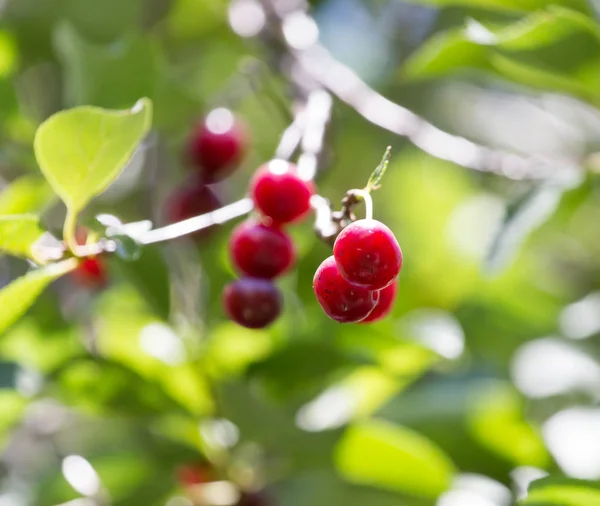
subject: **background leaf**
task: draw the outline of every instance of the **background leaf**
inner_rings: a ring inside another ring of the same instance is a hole
[[[338,444],[335,457],[338,470],[349,481],[365,485],[371,485],[425,497],[435,498],[448,488],[455,472],[453,464],[447,456],[430,441],[423,436],[409,429],[381,421],[366,421],[350,427]]]
[[[150,128],[152,113],[152,103],[147,99],[142,99],[130,110],[117,111],[85,106],[57,113],[44,122],[37,131],[34,146],[37,160],[44,175],[69,209],[77,213],[95,196],[103,192],[114,180],[126,164]]]
[[[35,213],[40,213],[52,204],[57,198],[51,187],[43,178],[35,176],[24,176],[14,181],[0,192],[0,215]]]
[[[34,215],[13,215],[11,216],[0,216],[0,250],[16,256],[31,257],[33,256],[32,248],[33,244],[39,239],[44,232],[39,226],[39,218]]]
[[[77,265],[76,260],[71,259],[57,264],[53,264],[38,270],[32,271],[14,281],[0,290],[0,306],[2,310],[0,313],[0,335],[20,318],[35,301],[41,293],[52,281],[74,269]]]
[[[578,480],[557,476],[552,476],[535,481],[531,484],[526,498],[519,502],[519,505],[528,506],[596,506],[600,505],[600,487],[597,482]]]

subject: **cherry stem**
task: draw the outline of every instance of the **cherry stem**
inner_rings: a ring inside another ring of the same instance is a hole
[[[366,211],[365,216],[367,220],[373,220],[373,201],[369,190],[365,189],[353,189],[348,192],[348,194],[351,194],[361,198],[364,200],[365,204]]]

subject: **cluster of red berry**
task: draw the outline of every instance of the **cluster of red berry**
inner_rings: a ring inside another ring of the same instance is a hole
[[[288,271],[295,261],[296,253],[292,240],[282,227],[297,222],[306,216],[310,210],[310,201],[315,192],[312,182],[303,180],[299,175],[295,164],[282,160],[273,160],[258,169],[250,184],[250,194],[254,202],[255,207],[262,215],[258,218],[252,218],[241,224],[233,231],[229,245],[230,258],[237,271],[244,277],[226,286],[223,293],[223,304],[230,318],[246,328],[264,328],[273,322],[280,315],[282,303],[281,295],[273,280]]]
[[[316,271],[313,282],[313,288],[318,301],[327,315],[333,319],[342,323],[371,323],[381,320],[391,312],[398,288],[398,278],[402,265],[403,256],[399,244],[392,231],[381,222],[371,219],[364,219],[352,223],[342,230],[335,241],[333,255],[325,260]]]
[[[195,169],[189,178],[172,194],[167,203],[167,218],[169,222],[174,223],[213,211],[221,207],[222,203],[217,193],[212,185],[225,179],[238,167],[247,149],[248,141],[247,131],[242,123],[230,110],[223,108],[218,108],[213,110],[193,129],[188,141],[186,152],[186,162]],[[201,230],[195,234],[195,238],[203,238],[210,233],[210,228]]]

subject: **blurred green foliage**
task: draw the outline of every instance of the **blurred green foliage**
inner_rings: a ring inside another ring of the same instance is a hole
[[[220,301],[222,287],[235,276],[226,254],[230,223],[199,244],[187,239],[125,251],[109,257],[110,286],[97,292],[78,285],[67,272],[71,263],[31,271],[23,259],[0,257],[0,284],[17,279],[0,293],[0,444],[4,451],[0,473],[0,498],[18,493],[22,504],[55,506],[85,495],[61,465],[66,455],[81,455],[94,467],[113,506],[181,504],[169,500],[189,493],[176,478],[177,468],[191,462],[212,462],[221,478],[266,489],[277,506],[467,506],[477,498],[480,505],[591,506],[599,503],[600,449],[581,419],[565,418],[574,406],[596,413],[600,383],[600,305],[591,303],[600,286],[599,191],[595,153],[600,140],[600,29],[594,3],[583,0],[458,0],[351,2],[311,1],[319,22],[352,50],[383,33],[385,68],[377,75],[364,75],[378,90],[449,131],[495,147],[571,163],[580,170],[529,183],[476,172],[434,158],[372,125],[340,102],[335,105],[325,164],[318,180],[319,193],[337,203],[349,188],[363,187],[388,144],[395,152],[381,189],[374,194],[376,216],[397,233],[405,255],[398,302],[391,317],[373,326],[342,326],[326,318],[313,296],[311,278],[331,248],[316,240],[310,222],[291,231],[300,253],[297,267],[279,283],[285,298],[285,314],[267,331],[248,331],[226,320]],[[0,243],[5,252],[28,258],[42,228],[60,238],[66,209],[42,177],[32,149],[37,127],[54,113],[73,107],[131,108],[142,96],[153,100],[153,129],[128,167],[103,194],[92,200],[111,181],[148,127],[148,115],[119,115],[105,168],[79,186],[64,161],[79,157],[106,162],[106,145],[84,136],[90,129],[100,132],[110,114],[94,109],[98,122],[71,112],[54,117],[71,119],[67,127],[45,132],[42,169],[70,207],[81,212],[78,221],[101,234],[95,215],[108,212],[126,223],[147,219],[164,224],[166,197],[188,177],[181,150],[191,126],[214,106],[230,106],[248,124],[253,146],[237,174],[217,188],[229,202],[241,197],[255,168],[270,157],[289,118],[290,88],[272,61],[272,46],[239,37],[229,28],[227,0],[10,0],[0,3]],[[421,41],[399,39],[403,23],[425,26]],[[552,335],[569,352],[550,357],[541,339]],[[533,356],[525,355],[526,346],[541,346]],[[367,17],[377,30],[360,29]]]

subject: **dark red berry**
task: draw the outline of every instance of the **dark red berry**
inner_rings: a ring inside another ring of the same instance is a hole
[[[361,324],[378,322],[383,319],[391,313],[397,295],[398,287],[398,278],[394,282],[385,288],[379,291],[379,299],[377,304],[368,317],[360,322]]]
[[[169,223],[173,223],[181,221],[213,211],[221,207],[221,201],[215,192],[196,178],[192,178],[184,185],[177,189],[171,194],[166,203],[167,219]],[[213,231],[215,226],[212,226],[201,230],[193,234],[194,238],[201,239],[206,238]]]
[[[277,277],[286,271],[293,263],[295,259],[295,250],[291,238],[281,229],[249,220],[238,225],[233,231],[229,244],[229,252],[233,263],[240,272],[251,277],[270,279]]]
[[[257,329],[266,327],[275,321],[281,311],[282,304],[280,292],[274,284],[268,280],[253,278],[244,278],[226,285],[223,294],[223,305],[230,318],[237,323],[247,328]]]
[[[214,481],[216,479],[213,471],[208,466],[201,464],[189,464],[181,466],[177,470],[177,477],[179,482],[184,486],[189,487]]]
[[[210,112],[201,124],[193,131],[189,141],[188,150],[191,163],[200,170],[203,180],[207,183],[212,183],[223,179],[233,172],[243,157],[247,144],[247,134],[245,129],[232,112],[224,108],[219,108]]]
[[[273,160],[259,168],[252,180],[250,186],[250,193],[257,208],[266,216],[272,219],[275,224],[284,224],[301,220],[310,210],[310,200],[316,191],[312,182],[301,179],[298,174],[296,166],[290,162],[279,160]]]
[[[104,286],[108,283],[108,276],[107,269],[103,261],[100,257],[89,257],[81,260],[80,263],[73,273],[78,282],[86,286],[93,288],[100,288]]]
[[[333,255],[332,256],[324,260],[316,272],[313,281],[313,288],[318,301],[325,312],[331,318],[342,323],[356,323],[367,318],[374,309],[379,299],[379,292],[367,290],[349,283],[341,277]]]
[[[337,238],[334,245],[334,256],[341,274],[348,282],[370,290],[380,290],[391,284],[400,273],[403,258],[401,249],[392,231],[384,224],[375,220],[359,220],[345,227]]]
[[[243,492],[237,505],[238,506],[270,506],[271,502],[264,492]]]

